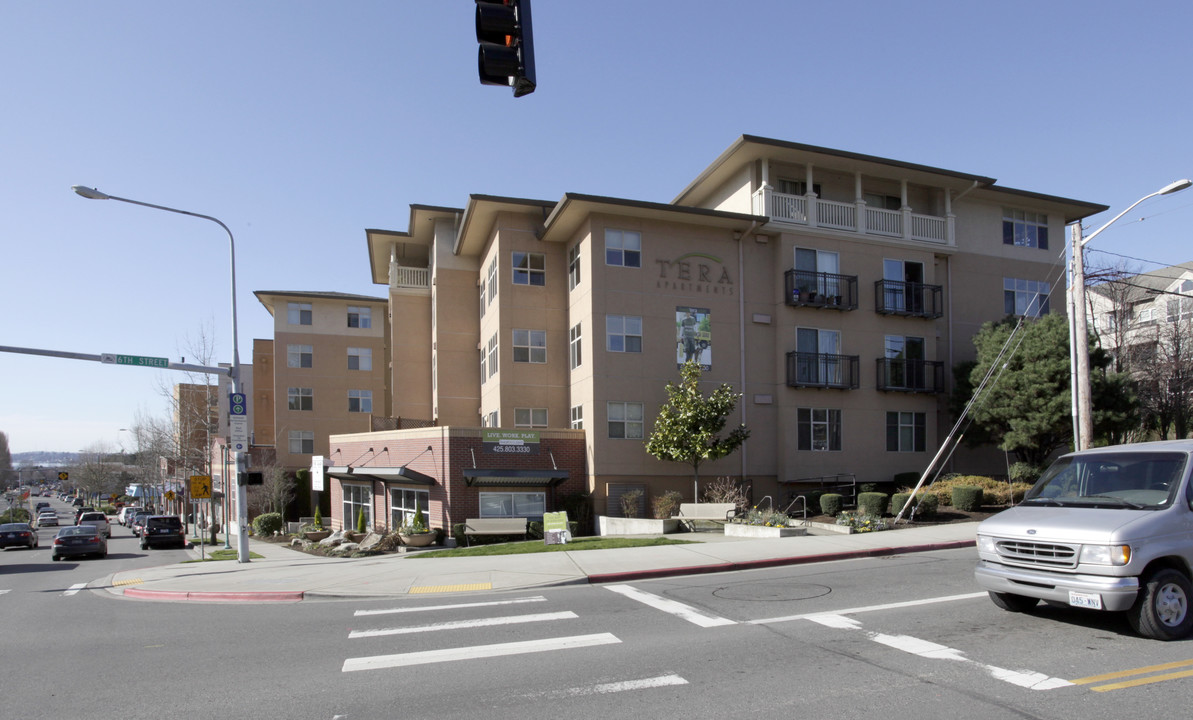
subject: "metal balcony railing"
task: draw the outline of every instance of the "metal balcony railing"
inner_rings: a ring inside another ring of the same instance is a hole
[[[885,391],[920,393],[939,393],[944,391],[944,363],[937,361],[879,358],[877,362],[877,389]]]
[[[790,269],[785,272],[785,301],[788,305],[800,307],[813,307],[843,310],[855,310],[857,306],[857,276]]]
[[[920,283],[886,280],[875,281],[875,311],[880,314],[895,315],[933,319],[941,317],[943,313],[942,287],[938,285],[929,285]]]
[[[859,385],[859,356],[800,352],[790,352],[786,354],[787,362],[787,385],[791,387],[811,387],[831,389],[857,389]]]

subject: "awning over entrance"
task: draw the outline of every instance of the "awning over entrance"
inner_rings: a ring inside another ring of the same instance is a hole
[[[367,467],[333,466],[326,469],[325,475],[342,480],[375,481],[431,486],[437,484],[435,478],[402,466],[396,467]]]
[[[555,487],[569,479],[569,472],[565,470],[555,470],[475,469],[463,469],[466,485],[470,487],[495,487],[499,486],[540,487]]]

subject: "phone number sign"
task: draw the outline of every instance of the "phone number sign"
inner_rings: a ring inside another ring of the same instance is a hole
[[[482,430],[482,446],[483,452],[501,454],[538,454],[540,446],[540,433],[532,431]]]

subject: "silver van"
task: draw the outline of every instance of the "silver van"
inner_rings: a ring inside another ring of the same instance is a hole
[[[1184,637],[1193,629],[1193,584],[1193,486],[1190,481],[1193,439],[1105,447],[1063,455],[1052,464],[1019,504],[984,521],[977,528],[979,559],[974,578],[998,607],[1015,612],[1030,611],[1041,599],[1051,604],[1125,613],[1133,630],[1149,638],[1168,640]]]

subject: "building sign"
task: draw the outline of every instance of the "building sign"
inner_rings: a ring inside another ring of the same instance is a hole
[[[711,309],[683,306],[678,306],[676,310],[676,362],[679,369],[688,361],[695,361],[706,371],[711,369]]]
[[[659,268],[659,274],[656,287],[661,290],[731,296],[735,294],[732,277],[720,258],[704,253],[687,253],[673,260],[665,260],[659,259],[655,261]]]
[[[327,460],[324,456],[313,456],[310,469],[311,485],[311,490],[315,492],[321,492],[325,491],[325,477],[324,473]]]
[[[482,450],[486,453],[511,454],[539,454],[540,444],[540,433],[536,431],[493,430],[485,429],[482,431]]]

